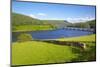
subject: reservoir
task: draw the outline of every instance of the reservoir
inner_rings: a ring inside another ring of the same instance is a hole
[[[93,32],[80,30],[72,30],[68,29],[70,30],[66,29],[57,29],[55,30],[51,30],[39,31],[35,31],[21,32],[13,32],[12,35],[12,41],[16,41],[16,37],[20,34],[23,33],[27,33],[31,35],[33,39],[39,40],[42,39],[56,39],[61,38],[74,37],[82,36],[86,35],[93,34]]]

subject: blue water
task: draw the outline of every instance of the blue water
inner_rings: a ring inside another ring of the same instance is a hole
[[[37,31],[23,32],[15,32],[17,33],[14,32],[12,33],[13,37],[12,35],[12,40],[16,40],[16,36],[20,34],[21,33],[25,33],[32,34],[30,35],[34,38],[32,39],[54,39],[67,37],[71,37],[82,36],[92,34],[94,33],[92,32],[79,30],[74,30],[60,29],[56,29],[58,30],[53,30],[41,31]]]

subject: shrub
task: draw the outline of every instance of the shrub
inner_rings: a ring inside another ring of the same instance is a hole
[[[17,40],[21,42],[22,41],[28,41],[33,40],[32,36],[30,34],[24,33],[22,33],[18,35]]]

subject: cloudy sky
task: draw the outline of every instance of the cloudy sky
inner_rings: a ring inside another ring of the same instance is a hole
[[[30,16],[34,18],[37,18],[43,20],[67,20],[71,22],[83,22],[89,20],[95,19],[95,13],[96,9],[95,11],[95,6],[88,6],[76,5],[62,4],[57,4],[43,3],[28,2],[19,2],[13,1],[12,4],[12,12],[23,14]]]

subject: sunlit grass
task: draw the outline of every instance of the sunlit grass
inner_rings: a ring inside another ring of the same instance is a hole
[[[53,28],[49,25],[20,25],[18,26],[14,26],[14,28],[13,32],[28,31],[32,31],[43,30],[52,30]]]
[[[94,34],[90,35],[75,37],[65,38],[56,39],[58,40],[61,41],[95,41],[96,39],[96,35]]]
[[[52,44],[50,43],[49,45],[49,43],[34,41],[30,41],[28,42],[24,42],[20,43],[22,42],[17,42],[13,43],[12,48],[12,64],[15,65],[20,65],[35,64],[39,64],[52,63],[56,63],[67,62],[71,62],[71,58],[72,59],[76,57],[76,55],[72,53],[71,48],[68,46],[64,46]]]
[[[78,52],[80,53],[76,53],[72,51],[72,47],[68,46],[64,46],[56,44],[43,42],[39,41],[28,41],[26,42],[13,42],[12,45],[12,65],[20,65],[35,64],[41,64],[56,63],[61,63],[68,62],[72,62],[72,60],[75,61],[85,61],[83,60],[78,60],[81,59],[82,57],[78,58],[80,57],[77,57],[83,53]],[[95,46],[97,44],[91,42],[94,41],[95,41],[95,34],[91,35],[78,37],[69,38],[59,39],[57,40],[64,41],[85,41],[87,46],[87,51],[91,46]],[[92,59],[90,55],[90,54],[88,55],[90,56],[86,55],[86,56],[84,55],[83,57],[90,57],[90,61]],[[91,51],[88,53],[90,53],[94,55],[96,53],[91,53]],[[86,42],[86,41],[90,41],[91,43]],[[87,61],[88,61],[88,59],[84,60]],[[77,48],[76,46],[75,50]]]

